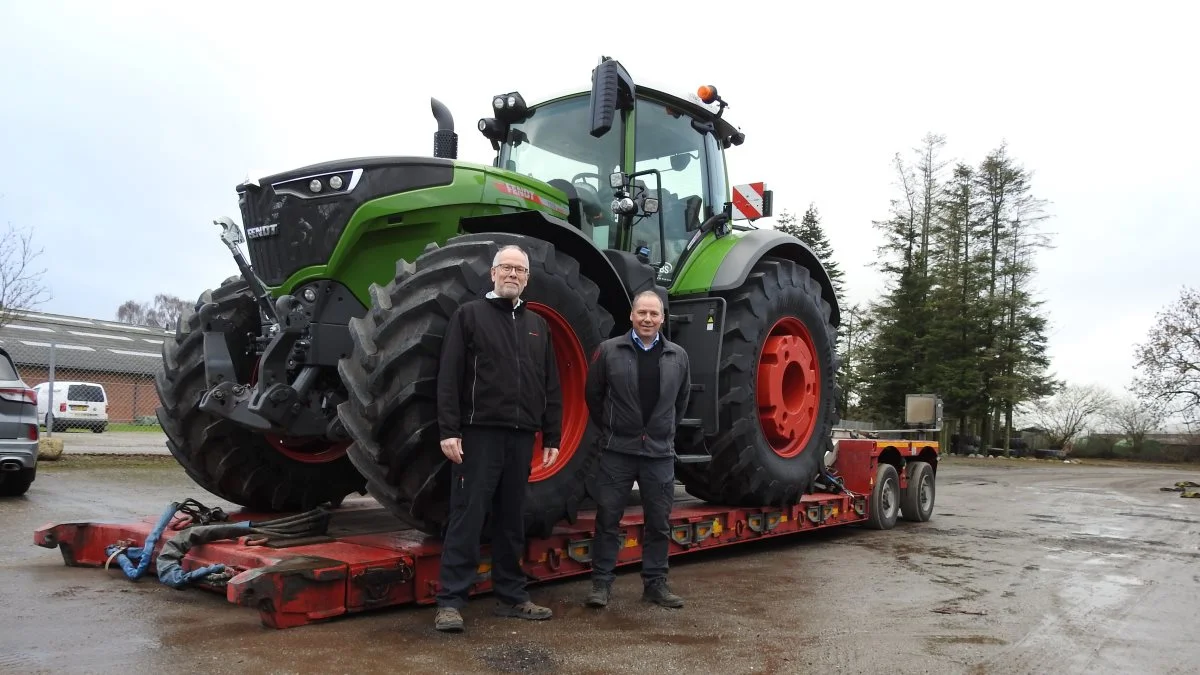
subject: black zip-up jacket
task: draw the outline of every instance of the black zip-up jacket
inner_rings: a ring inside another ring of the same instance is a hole
[[[602,342],[594,354],[588,372],[586,396],[590,416],[601,432],[601,447],[606,450],[652,457],[674,457],[674,437],[689,401],[691,384],[689,359],[684,348],[660,335],[663,350],[659,360],[659,391],[657,401],[648,422],[644,424],[638,385],[638,346],[633,344],[631,334],[627,333]]]
[[[509,299],[491,297],[468,302],[459,307],[451,317],[441,351],[437,390],[438,421],[441,439],[461,438],[463,426],[487,426],[543,432],[543,447],[558,447],[561,435],[562,402],[558,372],[547,324],[539,315],[527,310],[524,301],[514,308]]]

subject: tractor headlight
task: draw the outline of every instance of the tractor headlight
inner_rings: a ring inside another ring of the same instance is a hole
[[[659,208],[659,200],[655,198],[645,198],[643,206],[643,211],[647,214],[653,214],[658,212]]]
[[[620,189],[625,187],[627,179],[623,172],[615,172],[610,175],[610,187],[613,189]]]
[[[496,118],[502,122],[509,124],[517,121],[525,117],[528,110],[527,106],[522,96],[517,92],[513,92],[505,94],[498,95],[493,98],[492,104],[496,114]]]
[[[614,199],[611,206],[613,212],[617,215],[625,215],[635,213],[637,206],[633,199],[629,197],[619,197],[621,198]]]

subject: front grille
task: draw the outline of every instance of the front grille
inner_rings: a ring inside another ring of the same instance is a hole
[[[255,183],[238,185],[239,201],[251,264],[265,284],[276,287],[301,268],[326,263],[354,213],[368,200],[417,189],[450,184],[453,179],[453,161],[434,158],[387,157],[343,160],[310,166],[267,177]],[[320,181],[320,191],[314,192],[309,184],[315,180]],[[332,187],[330,181],[335,175],[340,182],[339,188]]]

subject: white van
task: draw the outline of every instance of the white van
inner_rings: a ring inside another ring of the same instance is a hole
[[[102,385],[89,382],[63,381],[55,381],[53,394],[54,420],[53,431],[58,432],[71,428],[87,428],[96,433],[101,433],[106,430],[108,422],[107,405],[107,395]],[[37,392],[38,419],[44,424],[48,423],[50,398],[49,383],[42,383],[32,388]]]

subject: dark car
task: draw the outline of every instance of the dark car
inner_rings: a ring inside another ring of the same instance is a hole
[[[22,496],[35,480],[39,448],[39,426],[37,416],[37,395],[21,378],[8,352],[0,347],[0,496]]]

